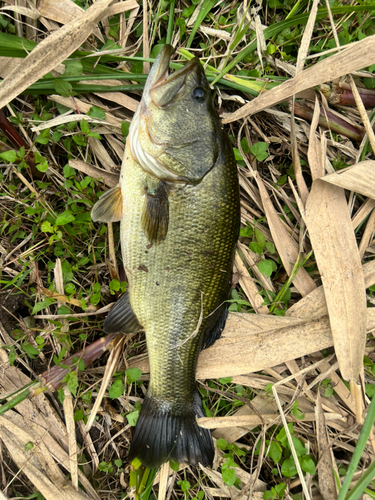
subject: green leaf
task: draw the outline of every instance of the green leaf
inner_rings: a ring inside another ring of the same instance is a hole
[[[74,168],[73,168],[68,164],[66,164],[63,168],[63,173],[65,178],[73,177],[74,176],[76,172]]]
[[[85,416],[83,411],[82,409],[78,409],[74,414],[74,421],[78,421],[83,420]]]
[[[236,474],[235,470],[230,468],[226,468],[226,469],[222,471],[222,477],[225,484],[229,487],[233,486],[236,480]]]
[[[324,396],[329,398],[333,396],[334,391],[331,385],[328,385],[324,392]]]
[[[182,18],[178,18],[175,22],[175,26],[180,28],[180,40],[181,40],[186,31],[186,23],[184,19]]]
[[[17,155],[15,150],[10,150],[2,153],[0,153],[0,158],[1,158],[8,162],[13,163],[17,160]]]
[[[181,15],[185,18],[186,18],[190,17],[193,12],[196,6],[192,5],[188,7],[186,7],[184,8]]]
[[[222,450],[224,451],[227,447],[228,446],[228,442],[225,439],[219,438],[216,442],[217,447]]]
[[[275,252],[275,248],[272,242],[268,242],[268,240],[265,245],[266,249],[272,254],[276,253]]]
[[[114,399],[118,398],[118,397],[122,396],[124,388],[123,382],[122,379],[118,379],[114,381],[109,390],[108,393],[109,398]]]
[[[365,386],[365,390],[366,394],[371,400],[374,395],[375,393],[375,385],[369,384],[371,383],[366,383]]]
[[[87,133],[87,137],[91,137],[95,138],[99,140],[101,140],[101,138],[100,134],[96,132],[91,131]]]
[[[46,137],[41,134],[37,136],[36,135],[35,142],[45,145],[48,144],[49,140],[49,137]]]
[[[57,389],[57,395],[59,400],[62,405],[65,399],[64,389],[65,388],[61,387]]]
[[[63,63],[65,65],[65,69],[64,76],[81,76],[83,73],[83,68],[82,63],[79,59],[75,59],[73,60],[68,60]]]
[[[24,451],[29,451],[34,447],[34,443],[30,441],[31,442],[26,443],[24,449],[26,450]]]
[[[141,370],[137,368],[131,368],[124,371],[127,378],[127,381],[130,383],[136,382],[140,378],[142,374],[142,370]]]
[[[222,384],[227,384],[232,382],[232,377],[226,377],[218,379],[218,381]]]
[[[249,245],[249,249],[256,253],[260,255],[262,255],[263,251],[263,246],[261,245],[257,242],[251,242]]]
[[[256,228],[255,229],[255,236],[257,241],[262,247],[263,249],[266,245],[266,239],[262,232]]]
[[[10,365],[13,366],[14,364],[15,358],[16,360],[16,355],[14,345],[12,345],[9,350],[9,355],[8,357]]]
[[[234,156],[235,156],[235,160],[238,162],[243,162],[243,158],[239,150],[235,148],[233,148]]]
[[[263,494],[263,500],[272,500],[276,498],[273,492],[269,490],[266,490]]]
[[[298,457],[302,457],[307,451],[303,444],[299,439],[292,435],[292,440],[296,453]]]
[[[279,441],[284,448],[286,447],[288,442],[285,429],[283,427],[278,434],[276,436],[276,440]],[[287,424],[288,426],[289,431],[292,436],[294,431],[293,427],[293,423],[291,422]],[[273,385],[269,384],[271,387],[272,389],[272,386]]]
[[[79,146],[86,146],[87,142],[85,137],[81,135],[74,135],[72,136],[75,143]]]
[[[277,267],[275,262],[272,260],[268,260],[262,259],[261,261],[257,263],[257,266],[260,272],[267,277],[270,277],[272,274],[272,272],[276,271]]]
[[[74,370],[73,372],[69,372],[64,378],[62,382],[66,383],[68,388],[75,398],[78,386],[78,381],[77,374]]]
[[[190,481],[184,480],[182,480],[177,482],[177,483],[181,488],[181,489],[184,493],[188,491],[189,490],[191,486],[189,482]]]
[[[93,118],[96,118],[101,120],[105,120],[106,115],[104,111],[100,108],[95,106],[92,106],[87,114],[89,116]]]
[[[276,492],[279,497],[280,498],[284,498],[284,496],[286,488],[286,485],[283,481],[282,483],[276,484],[274,488],[273,488],[275,492]]]
[[[302,470],[312,475],[315,475],[316,471],[315,466],[315,464],[310,455],[303,455],[299,460]]]
[[[83,119],[82,121],[81,119],[80,126],[81,130],[84,134],[88,134],[90,131],[89,125],[87,121]]]
[[[88,391],[81,395],[81,400],[82,398],[83,402],[87,404],[91,399],[92,395],[92,391]]]
[[[284,461],[281,468],[281,472],[284,477],[293,477],[297,475],[297,471],[293,457],[288,459],[284,460]]]
[[[39,350],[33,346],[30,342],[27,342],[21,345],[22,349],[27,354],[30,359],[35,359],[39,353]]]
[[[170,460],[169,463],[170,466],[173,471],[178,472],[179,470],[179,464],[178,462],[174,460]]]
[[[121,124],[121,131],[123,135],[124,139],[126,138],[129,132],[130,122],[124,121],[122,121]]]
[[[55,299],[50,298],[46,298],[44,301],[37,303],[34,306],[31,314],[33,315],[51,305],[55,303],[56,302]]]
[[[61,133],[63,132],[58,131],[54,131],[52,135],[52,140],[55,142],[59,142],[63,134]]]
[[[47,233],[54,233],[54,230],[49,221],[43,221],[41,225],[41,231]]]
[[[241,228],[240,231],[240,236],[247,237],[249,237],[248,238],[252,236],[254,232],[252,227],[250,226],[246,226],[245,228]]]
[[[36,167],[39,171],[44,173],[45,172],[48,170],[48,163],[47,159],[43,158],[41,162],[37,163],[36,162]]]
[[[121,467],[123,462],[122,461],[121,459],[116,459],[115,461],[114,459],[114,464],[119,468]]]
[[[71,96],[72,86],[68,81],[58,79],[54,79],[54,86],[56,93],[63,96],[64,97],[69,97]]]
[[[281,460],[282,454],[282,449],[281,445],[277,442],[276,441],[272,441],[270,447],[268,455],[269,455],[272,460],[276,463],[277,463]]]
[[[113,279],[109,284],[110,291],[114,294],[116,292],[120,290],[120,283],[117,279]]]
[[[134,411],[126,415],[127,420],[129,424],[130,425],[134,427],[136,425],[139,415],[139,411],[137,410]]]
[[[68,210],[67,210],[61,214],[58,215],[56,219],[55,224],[58,226],[64,225],[74,221],[75,219],[74,215]]]
[[[254,144],[250,147],[250,152],[255,156],[258,161],[262,161],[266,159],[269,155],[267,150],[268,148],[268,144],[263,142],[259,142]]]

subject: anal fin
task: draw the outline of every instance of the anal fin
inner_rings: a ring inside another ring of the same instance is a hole
[[[224,303],[212,314],[211,319],[207,325],[204,335],[202,349],[206,349],[212,345],[220,338],[225,326],[228,315],[228,304]]]
[[[142,227],[146,234],[150,243],[159,243],[165,240],[168,231],[169,217],[169,206],[168,195],[165,183],[163,182],[159,182],[155,189],[146,188],[145,202],[141,220]]]
[[[124,293],[110,311],[105,319],[103,327],[105,333],[109,334],[112,333],[132,333],[143,329],[142,328],[131,306],[128,293]]]
[[[123,204],[123,200],[120,185],[116,185],[115,187],[105,192],[100,198],[94,206],[91,212],[91,217],[94,222],[116,222],[122,220]]]

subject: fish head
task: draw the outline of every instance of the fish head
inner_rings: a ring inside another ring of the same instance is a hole
[[[171,46],[164,45],[155,62],[148,77],[141,102],[134,118],[129,132],[132,155],[145,170],[164,181],[196,184],[213,168],[219,157],[222,146],[222,134],[221,123],[213,104],[211,93],[203,68],[198,58],[193,58],[180,69],[170,74],[169,63],[173,50]]]

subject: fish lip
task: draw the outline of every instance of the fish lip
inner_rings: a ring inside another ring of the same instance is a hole
[[[165,44],[162,48],[159,53],[152,68],[146,83],[143,94],[143,101],[147,107],[151,99],[149,93],[151,89],[156,89],[177,79],[183,76],[185,76],[200,64],[199,59],[195,57],[189,61],[181,68],[169,74],[169,66],[170,60],[175,51],[175,50],[171,45]],[[182,85],[185,83],[185,77]]]
[[[149,87],[153,89],[158,88],[175,80],[181,77],[181,76],[185,76],[189,73],[196,67],[200,64],[199,59],[195,57],[189,61],[181,68],[170,74],[169,74],[167,65],[167,71],[161,75],[159,79]]]
[[[168,77],[169,71],[169,63],[172,56],[175,50],[171,45],[165,44],[161,49],[152,67],[151,71],[147,80],[145,86],[143,94],[143,100],[147,99],[149,91],[152,87],[160,81]]]

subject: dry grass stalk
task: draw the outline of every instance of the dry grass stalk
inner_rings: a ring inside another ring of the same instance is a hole
[[[316,412],[317,430],[317,437],[319,449],[319,488],[323,496],[324,500],[335,500],[338,493],[334,475],[334,469],[333,469],[335,462],[328,436],[325,418],[321,404],[321,397],[319,391],[318,393],[315,412]]]
[[[64,394],[65,396],[63,406],[64,406],[65,420],[67,430],[69,446],[69,454],[70,468],[72,480],[72,484],[76,491],[78,491],[78,467],[77,456],[78,448],[76,440],[75,427],[74,414],[72,393],[70,391],[66,386],[64,389]]]
[[[75,50],[79,48],[89,35],[111,1],[112,0],[99,0],[90,7],[80,16],[76,18],[40,42],[36,48],[23,60],[20,63],[14,71],[5,78],[0,87],[0,109],[16,97],[24,90],[72,54]]]
[[[374,63],[375,61],[375,34],[362,40],[356,44],[351,45],[346,49],[341,52],[321,61],[315,65],[303,71],[297,76],[275,88],[271,92],[266,92],[262,94],[257,98],[230,115],[223,120],[224,123],[229,123],[245,117],[250,114],[255,114],[264,109],[279,103],[298,93],[331,80],[333,80]]]
[[[126,337],[121,334],[119,334],[112,349],[109,357],[107,362],[105,371],[99,391],[98,395],[96,399],[88,420],[86,424],[86,431],[88,432],[92,426],[108,385],[116,368],[118,360],[121,354],[123,345]]]
[[[365,320],[366,316],[366,301],[364,281],[358,249],[353,230],[343,189],[328,184],[317,178],[313,184],[306,208],[306,221],[316,258],[322,278],[335,346],[335,350],[340,363],[340,369],[343,377],[347,380],[358,381],[362,368],[366,334]]]

